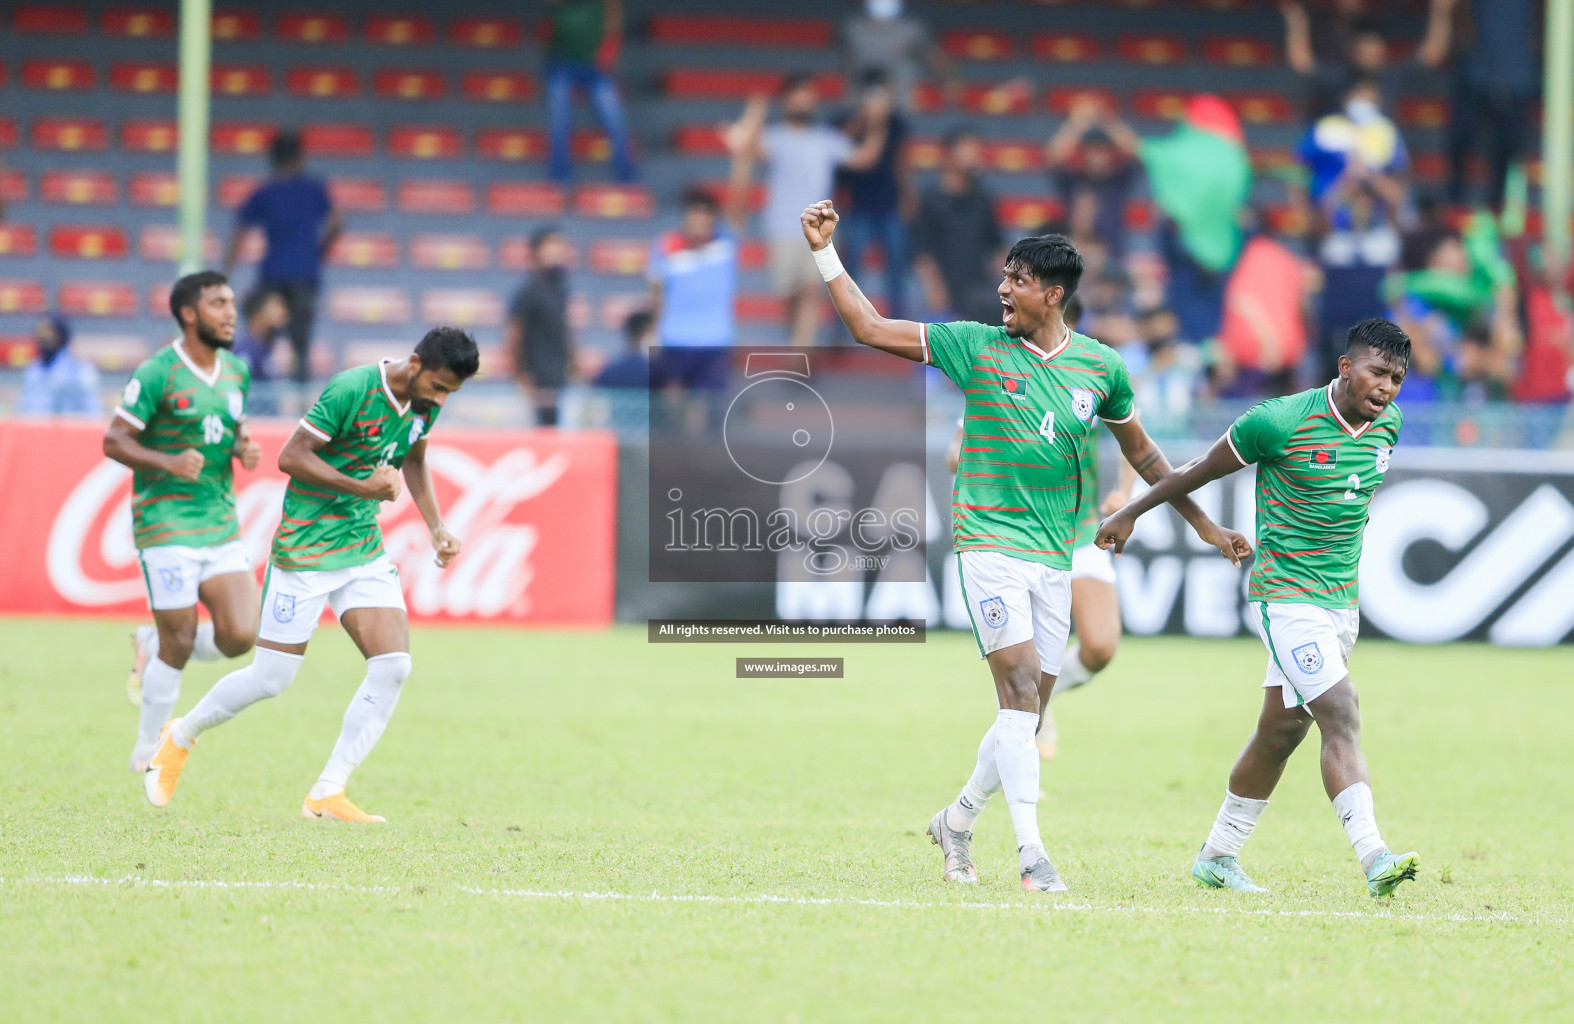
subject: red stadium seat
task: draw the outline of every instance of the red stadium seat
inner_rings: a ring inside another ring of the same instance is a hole
[[[210,76],[211,88],[214,93],[230,96],[266,96],[272,92],[272,77],[268,67],[261,65],[216,65],[211,70]]]
[[[650,247],[649,242],[641,239],[601,239],[592,243],[589,252],[589,266],[595,273],[613,275],[640,275],[644,273],[648,259]]]
[[[249,11],[228,9],[215,11],[212,18],[211,33],[215,41],[250,41],[261,38],[261,26],[257,15]]]
[[[1144,89],[1136,91],[1132,96],[1131,107],[1134,113],[1140,117],[1155,119],[1181,119],[1184,115],[1186,106],[1190,98],[1190,94],[1179,90],[1157,89]]]
[[[1043,154],[1041,145],[1033,141],[992,139],[983,141],[981,148],[985,164],[995,170],[1005,172],[1018,172],[1035,171],[1042,168]]]
[[[1020,231],[1029,231],[1060,218],[1063,212],[1063,206],[1058,200],[1042,198],[1037,196],[1000,197],[996,207],[997,216],[1003,227]]]
[[[366,268],[390,268],[399,265],[400,253],[399,246],[393,235],[385,232],[366,232],[346,231],[337,240],[329,256],[330,264],[336,266]]]
[[[485,242],[479,236],[471,234],[417,234],[410,240],[410,262],[413,267],[424,269],[447,270],[486,270],[490,263],[490,252]]]
[[[37,237],[33,226],[18,224],[0,224],[0,256],[32,257],[37,253]]]
[[[103,121],[89,118],[39,118],[33,122],[31,136],[32,148],[40,150],[77,151],[102,151],[108,148],[108,134]]]
[[[93,89],[96,85],[96,75],[92,65],[82,61],[37,59],[24,61],[22,73],[22,82],[27,88],[48,91],[83,91]]]
[[[349,212],[384,212],[388,206],[385,188],[380,180],[367,178],[333,178],[328,181],[330,196],[336,208]]]
[[[663,90],[668,97],[692,99],[745,99],[756,94],[774,94],[780,89],[788,76],[782,72],[741,69],[713,69],[679,68],[667,72],[663,78]],[[845,79],[840,75],[827,73],[815,76],[815,83],[821,98],[838,100],[845,92]]]
[[[343,157],[371,156],[375,154],[375,142],[371,126],[360,124],[323,123],[305,125],[301,131],[302,146],[308,155]]]
[[[292,96],[307,98],[347,98],[359,95],[359,86],[354,70],[347,67],[299,67],[288,70],[285,85]]]
[[[1261,38],[1244,36],[1215,36],[1203,40],[1203,53],[1206,60],[1215,64],[1242,67],[1246,66],[1257,67],[1269,66],[1279,59],[1280,51]]]
[[[210,144],[216,153],[231,155],[254,155],[262,153],[266,150],[277,127],[272,124],[256,122],[219,122],[212,126]]]
[[[750,213],[758,212],[763,206],[765,195],[765,185],[756,183],[750,185],[744,201],[745,209]],[[727,203],[728,182],[724,180],[712,180],[699,183],[715,200],[720,205]]]
[[[756,239],[751,239],[743,241],[739,250],[739,262],[741,268],[751,270],[765,269],[768,265],[769,259],[768,248],[763,241]]]
[[[1280,94],[1267,92],[1228,93],[1224,98],[1233,106],[1243,122],[1250,124],[1292,124],[1295,118],[1295,111],[1290,101]]]
[[[523,73],[500,71],[472,71],[465,74],[462,81],[462,90],[465,97],[472,101],[495,102],[520,102],[532,99],[535,94],[535,82]]]
[[[25,202],[29,196],[29,190],[27,180],[21,171],[10,168],[0,168],[0,200],[9,203]]]
[[[34,315],[43,313],[47,305],[47,298],[42,283],[30,280],[0,280],[0,313]]]
[[[1441,99],[1426,97],[1408,97],[1400,100],[1396,106],[1397,119],[1402,126],[1416,128],[1436,129],[1445,127],[1449,120],[1449,104]]]
[[[727,154],[722,131],[715,125],[703,124],[679,125],[673,132],[671,145],[676,152],[683,155],[698,156],[714,156]]]
[[[586,185],[580,187],[574,198],[575,214],[583,217],[616,220],[627,219],[647,219],[654,215],[654,200],[650,192],[642,186],[624,185]]]
[[[520,25],[514,21],[498,18],[462,18],[453,20],[450,30],[450,40],[457,45],[486,49],[519,47],[522,35]]]
[[[335,322],[373,324],[402,324],[410,321],[411,305],[408,295],[402,288],[382,286],[338,286],[329,291],[327,306],[329,318]]]
[[[136,291],[132,285],[125,282],[69,281],[60,285],[58,295],[58,305],[62,313],[73,316],[104,317],[135,317],[139,311]]]
[[[69,5],[37,4],[25,4],[17,7],[10,18],[10,30],[19,35],[82,35],[89,31],[89,23],[85,11],[81,8]]]
[[[514,129],[485,129],[478,136],[476,146],[479,156],[485,159],[514,162],[539,160],[546,152],[545,136],[541,131]]]
[[[1127,202],[1123,211],[1123,218],[1128,229],[1137,232],[1147,232],[1152,230],[1156,224],[1155,212],[1152,204],[1144,200],[1133,199]]]
[[[278,38],[285,41],[305,43],[343,43],[349,41],[348,25],[343,17],[333,14],[303,13],[287,13],[280,15],[277,25]]]
[[[5,365],[15,369],[22,369],[36,357],[36,347],[30,334],[0,335],[0,365]]]
[[[101,30],[105,36],[131,38],[173,38],[176,25],[176,19],[173,11],[167,7],[143,6],[117,6],[106,9],[101,19]]]
[[[1037,33],[1032,39],[1032,53],[1037,59],[1063,63],[1083,63],[1098,59],[1099,45],[1096,39],[1088,35],[1051,32]]]
[[[367,19],[365,30],[367,42],[389,46],[428,45],[434,42],[435,36],[431,22],[427,18],[416,16],[374,16]]]
[[[115,205],[119,199],[119,189],[115,177],[108,172],[66,170],[45,172],[40,181],[40,199],[46,203],[73,205]]]
[[[1020,115],[1029,112],[1032,100],[1030,91],[1025,87],[1014,83],[994,86],[973,84],[963,86],[961,101],[963,108],[971,112],[990,115]],[[939,86],[926,82],[916,86],[912,97],[915,108],[924,112],[936,112],[945,109],[945,96]]]
[[[1007,59],[1013,55],[1014,47],[1012,36],[1006,32],[977,30],[950,30],[942,38],[942,48],[949,54],[960,59],[973,60],[996,60]]]
[[[657,43],[737,46],[752,45],[776,48],[795,47],[825,48],[831,45],[835,37],[830,20],[793,18],[766,18],[695,15],[656,15],[650,22],[650,39]]]
[[[135,206],[172,207],[178,203],[179,193],[178,182],[175,174],[167,172],[137,172],[131,176],[128,190],[130,201]]]
[[[735,314],[740,321],[751,322],[779,322],[784,319],[786,310],[785,301],[780,297],[769,294],[750,294],[746,293],[737,295],[735,303]]]
[[[912,139],[907,146],[907,155],[912,167],[918,170],[933,170],[939,166],[943,152],[943,146],[940,140],[932,138]]]
[[[1093,98],[1112,110],[1117,103],[1114,94],[1107,89],[1092,87],[1051,88],[1047,95],[1047,107],[1051,112],[1060,116],[1066,116],[1076,104],[1086,98]]]
[[[461,327],[489,327],[501,325],[504,318],[504,302],[497,293],[487,289],[469,288],[429,289],[422,293],[420,307],[422,320],[427,323],[439,323]]]
[[[561,190],[553,184],[542,182],[495,182],[488,186],[486,206],[487,212],[494,215],[534,217],[562,215],[565,207],[565,199]]]
[[[13,148],[17,145],[18,135],[16,123],[13,119],[0,117],[0,148]]]
[[[146,119],[129,119],[121,123],[120,146],[125,152],[146,153],[166,153],[174,151],[177,141],[177,125],[173,120]]]
[[[249,197],[260,181],[258,175],[248,174],[237,174],[223,176],[218,182],[216,194],[221,207],[230,211],[240,207]]]
[[[397,206],[400,211],[410,213],[469,214],[475,210],[475,194],[469,182],[460,180],[429,180],[408,180],[400,183],[397,195]]]
[[[138,255],[144,262],[169,263],[178,262],[180,235],[178,228],[170,224],[146,226],[139,236]],[[255,264],[260,260],[264,246],[263,233],[254,231],[245,234],[238,261],[243,264]],[[211,230],[203,235],[203,258],[210,263],[216,263],[220,257],[218,239]],[[167,308],[168,284],[158,286],[164,290],[162,296],[155,301],[150,301],[150,308],[155,310]]]
[[[377,72],[374,79],[375,94],[380,97],[407,100],[434,100],[442,98],[446,90],[446,84],[441,74],[433,71],[384,69]]]
[[[391,130],[388,140],[388,152],[393,156],[409,159],[457,159],[463,155],[463,145],[459,132],[452,128],[443,126],[399,126]]]
[[[49,247],[51,254],[58,257],[96,260],[125,258],[128,252],[128,243],[124,230],[115,226],[56,225],[49,232]]]
[[[115,62],[110,69],[110,86],[114,91],[150,94],[174,94],[178,85],[178,72],[175,64],[162,62]]]
[[[581,130],[575,132],[571,141],[571,149],[576,160],[592,162],[605,162],[611,159],[611,145],[608,137],[598,131]]]
[[[1298,160],[1295,154],[1287,150],[1274,149],[1270,150],[1254,150],[1250,152],[1251,163],[1254,171],[1260,174],[1273,174],[1297,166]]]
[[[1122,60],[1153,65],[1180,64],[1185,58],[1185,48],[1179,37],[1170,35],[1122,34],[1117,41],[1117,52]]]
[[[524,272],[534,268],[529,246],[529,239],[525,237],[511,236],[500,241],[498,253],[498,268],[509,271]]]

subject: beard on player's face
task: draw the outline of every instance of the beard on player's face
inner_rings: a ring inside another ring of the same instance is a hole
[[[211,347],[228,349],[233,348],[235,337],[235,324],[233,320],[217,323],[210,322],[203,319],[199,312],[196,322],[196,333],[199,340]]]

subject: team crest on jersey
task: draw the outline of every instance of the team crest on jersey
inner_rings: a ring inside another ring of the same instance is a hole
[[[296,605],[295,595],[287,594],[276,594],[273,608],[273,615],[276,621],[283,623],[289,623],[295,615]]]
[[[409,445],[414,446],[418,441],[422,435],[425,425],[425,421],[418,418],[412,421],[409,434]]]
[[[229,391],[227,395],[228,408],[231,419],[236,420],[241,419],[244,413],[244,401],[243,397],[239,391]]]
[[[1292,656],[1302,671],[1307,674],[1314,674],[1323,667],[1323,658],[1318,644],[1314,641],[1292,649]]]
[[[174,592],[180,590],[183,582],[183,573],[181,567],[168,567],[159,569],[160,578],[166,590]]]
[[[1310,452],[1308,458],[1311,466],[1321,468],[1330,468],[1337,465],[1338,448],[1316,448]]]
[[[1384,473],[1389,468],[1391,457],[1393,450],[1392,446],[1381,446],[1374,449],[1375,453],[1375,468],[1377,473]]]
[[[1008,613],[1002,597],[992,597],[979,602],[981,612],[987,625],[994,629],[1004,628],[1008,620]]]
[[[1086,389],[1076,388],[1071,390],[1071,402],[1074,415],[1079,421],[1088,422],[1093,415],[1096,401],[1095,393]]]
[[[1001,388],[1005,394],[1017,400],[1024,400],[1026,396],[1026,391],[1028,375],[1011,373],[1001,371]]]

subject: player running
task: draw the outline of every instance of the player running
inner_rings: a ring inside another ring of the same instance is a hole
[[[945,879],[972,884],[979,879],[970,857],[971,827],[995,791],[1004,790],[1018,845],[1021,886],[1030,891],[1064,891],[1066,887],[1046,855],[1037,823],[1040,761],[1034,746],[1042,688],[1052,689],[1061,665],[1069,624],[1071,554],[1083,500],[1080,464],[1095,417],[1104,419],[1137,472],[1154,481],[1168,471],[1165,459],[1136,419],[1126,367],[1114,350],[1070,330],[1063,320],[1064,305],[1076,289],[1083,267],[1081,256],[1062,235],[1022,238],[1009,252],[999,293],[1004,327],[968,322],[930,325],[882,318],[844,270],[830,242],[839,218],[830,201],[821,201],[802,213],[803,230],[843,323],[859,343],[940,368],[965,394],[964,440],[953,506],[954,541],[963,588],[981,655],[988,660],[999,704],[997,718],[980,743],[975,770],[956,801],[933,816],[928,835],[943,849]],[[1214,524],[1189,498],[1175,504],[1202,537],[1237,563],[1251,551],[1243,537]]]
[[[261,447],[249,439],[245,420],[250,367],[232,353],[237,317],[233,291],[222,274],[206,271],[184,276],[172,286],[168,303],[182,335],[137,367],[115,410],[102,444],[105,456],[133,469],[132,504],[133,530],[155,625],[138,627],[134,634],[135,660],[127,681],[128,695],[141,709],[137,739],[129,761],[132,772],[144,771],[177,701],[186,661],[237,657],[253,647],[259,611],[256,581],[237,523],[232,461],[254,471],[260,462]],[[210,621],[198,622],[197,602],[209,609]]]
[[[380,504],[400,497],[400,472],[428,528],[439,567],[447,567],[462,545],[442,522],[426,457],[427,437],[449,395],[478,371],[478,355],[474,339],[459,329],[442,327],[429,331],[409,357],[351,369],[334,377],[280,453],[279,466],[290,478],[264,584],[262,622],[253,663],[220,679],[187,715],[168,723],[143,779],[148,801],[161,808],[171,801],[189,752],[203,732],[227,721],[255,702],[281,694],[293,682],[325,604],[330,606],[366,660],[366,675],[351,701],[330,759],[301,807],[304,818],[382,823],[350,802],[343,791],[352,772],[372,750],[390,720],[411,667],[407,617],[397,569],[385,553],[377,517]]]
[[[1191,873],[1204,886],[1262,892],[1236,861],[1294,751],[1315,720],[1321,736],[1321,769],[1325,789],[1361,863],[1372,896],[1389,896],[1402,882],[1416,877],[1418,854],[1393,855],[1379,835],[1360,737],[1358,698],[1346,666],[1358,634],[1357,573],[1369,504],[1389,465],[1403,418],[1395,399],[1410,363],[1411,342],[1401,329],[1385,319],[1368,319],[1351,327],[1336,379],[1325,387],[1263,402],[1243,415],[1206,455],[1169,475],[1100,526],[1096,543],[1119,554],[1142,513],[1255,462],[1258,468],[1256,517],[1258,556],[1250,574],[1249,599],[1255,603],[1269,655],[1264,702],[1255,731],[1230,774],[1225,800]]]

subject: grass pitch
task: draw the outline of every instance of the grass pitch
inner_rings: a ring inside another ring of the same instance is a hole
[[[10,752],[0,826],[0,1020],[707,1020],[789,1021],[1070,1019],[1147,1020],[1567,1019],[1574,1006],[1574,873],[1570,653],[1362,644],[1355,657],[1380,825],[1393,847],[1422,851],[1423,875],[1391,902],[1372,902],[1317,777],[1314,735],[1296,758],[1243,859],[1269,896],[1202,891],[1186,876],[1256,712],[1265,654],[1254,641],[1131,640],[1097,684],[1057,702],[1063,752],[1044,772],[1043,836],[1072,893],[1030,901],[1019,889],[1005,808],[993,805],[977,827],[978,889],[946,887],[923,829],[965,780],[994,702],[970,637],[937,635],[925,646],[844,646],[845,680],[732,679],[736,655],[819,654],[803,648],[646,645],[643,628],[594,633],[417,630],[414,675],[387,736],[350,785],[352,798],[392,820],[375,829],[303,821],[298,808],[329,750],[361,664],[341,631],[321,630],[294,689],[202,739],[169,810],[150,809],[126,766],[135,720],[120,687],[128,654],[124,623],[0,622],[0,716]],[[193,664],[179,708],[188,709],[225,667]]]

